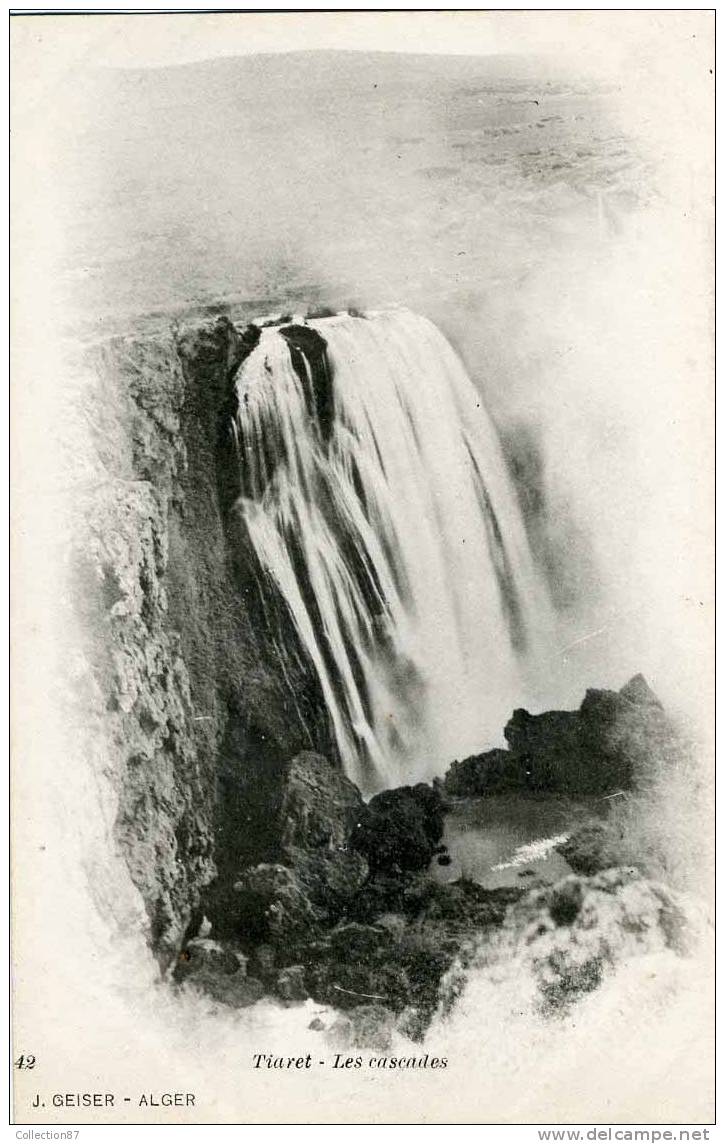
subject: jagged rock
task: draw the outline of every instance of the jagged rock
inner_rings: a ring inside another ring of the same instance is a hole
[[[534,789],[577,791],[583,793],[597,793],[630,787],[667,746],[674,747],[676,738],[675,731],[642,676],[636,676],[619,692],[592,689],[588,690],[578,712],[548,712],[534,717],[522,710],[515,711],[504,732],[511,752],[525,763],[527,785]]]
[[[576,874],[592,875],[621,864],[621,857],[619,840],[607,823],[592,822],[584,825],[572,834],[567,841],[556,847],[557,851],[564,857]]]
[[[605,758],[616,761],[621,760],[634,783],[646,782],[654,770],[681,763],[688,750],[688,745],[640,674],[634,677],[619,693],[588,691],[580,709],[581,716],[586,726],[585,742],[591,750],[597,743]]]
[[[362,922],[371,922],[386,914],[399,914],[408,918],[418,912],[427,879],[419,872],[404,871],[396,874],[381,872],[370,878],[361,888],[351,903],[349,909],[350,917]]]
[[[580,746],[581,723],[578,712],[553,711],[534,716],[524,709],[516,709],[505,728],[504,733],[524,786],[536,790],[560,789],[563,784],[570,789],[582,790],[582,782],[588,787],[590,760],[582,757]]]
[[[228,866],[215,884],[204,906],[214,920],[215,931],[230,937],[246,936],[247,940],[295,938],[304,930],[321,922],[332,925],[368,875],[368,866],[362,855],[347,848],[349,834],[366,809],[359,791],[341,772],[320,755],[307,751],[298,754],[282,768],[276,779],[276,795],[270,797],[265,832],[273,860],[240,872]]]
[[[337,918],[348,906],[352,898],[363,885],[368,875],[368,864],[362,855],[352,850],[320,851],[311,852],[293,851],[288,852],[292,867],[304,891],[314,905],[323,912],[328,923],[333,925]]]
[[[628,788],[641,779],[655,763],[673,761],[681,754],[684,745],[642,675],[634,676],[619,692],[594,689],[588,690],[578,711],[549,711],[535,716],[523,709],[515,710],[504,731],[509,750],[493,750],[453,763],[446,776],[445,785],[449,794],[460,796],[480,795],[507,789],[593,794]]]
[[[286,768],[282,777],[282,796],[280,810],[280,844],[283,850],[297,852],[301,850],[334,849],[346,846],[349,835],[365,810],[365,804],[357,787],[323,757],[310,751],[305,751],[296,756]]]
[[[90,753],[108,791],[104,796],[118,811],[113,833],[148,914],[148,940],[164,968],[174,964],[187,931],[215,877],[271,857],[265,849],[273,817],[256,811],[257,792],[273,788],[280,766],[313,740],[326,752],[331,746],[328,717],[314,671],[293,655],[283,670],[260,635],[264,628],[255,609],[256,571],[242,535],[229,544],[240,469],[230,426],[235,396],[234,372],[260,332],[240,332],[226,319],[185,326],[132,333],[74,351],[66,414],[73,441],[73,513],[68,537],[72,603],[83,637],[83,668],[74,672],[70,700],[78,703]],[[212,918],[215,936],[220,933],[218,910]]]
[[[262,863],[230,876],[231,887],[218,880],[209,912],[223,915],[223,931],[248,947],[263,941],[287,950],[316,937],[321,928],[333,926],[368,876],[368,865],[363,855],[347,847],[347,839],[366,809],[358,789],[323,757],[310,752],[301,752],[282,769],[276,819],[277,851],[281,861]]]
[[[263,941],[284,949],[312,939],[325,927],[332,926],[361,886],[367,874],[367,864],[361,855],[347,852],[314,852],[294,851],[290,855],[295,865],[261,864],[244,871],[234,884],[235,907],[229,909],[235,920],[235,935],[244,945]]]
[[[442,836],[444,823],[443,800],[438,790],[421,783],[411,787],[403,787],[381,793],[372,798],[352,833],[350,843],[353,848],[364,854],[373,872],[392,870],[419,870],[427,867]]]
[[[523,769],[509,751],[502,749],[495,749],[470,757],[460,761],[454,761],[445,777],[445,789],[448,794],[459,797],[472,796],[520,787],[523,783]]]
[[[278,864],[261,864],[244,871],[234,886],[236,897],[236,922],[238,938],[244,943],[267,941],[289,944],[308,938],[314,933],[322,917],[313,906],[292,869]]]
[[[619,691],[620,696],[637,705],[653,706],[662,709],[662,704],[658,698],[652,690],[642,674],[637,674],[626,684]]]

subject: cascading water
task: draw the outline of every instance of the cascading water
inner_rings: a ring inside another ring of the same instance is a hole
[[[478,393],[450,345],[431,322],[404,310],[320,318],[298,325],[262,328],[258,345],[241,366],[237,379],[238,411],[235,426],[243,491],[238,503],[270,591],[280,594],[320,682],[346,773],[366,792],[441,773],[453,758],[479,751],[497,740],[504,722],[525,695],[525,665],[534,657],[548,613],[495,430]]]

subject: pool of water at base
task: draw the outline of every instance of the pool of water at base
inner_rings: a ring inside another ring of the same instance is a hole
[[[437,881],[446,883],[466,877],[488,888],[535,885],[538,881],[552,883],[572,872],[569,865],[555,847],[587,820],[607,817],[609,800],[601,798],[573,799],[562,795],[502,794],[487,797],[456,799],[446,817],[443,843],[449,850],[442,866],[435,856],[431,866],[431,875]]]

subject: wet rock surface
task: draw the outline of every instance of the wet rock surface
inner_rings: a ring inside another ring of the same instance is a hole
[[[443,835],[444,823],[444,804],[442,796],[436,788],[421,783],[414,786],[385,791],[372,798],[351,835],[351,846],[366,857],[372,871],[376,873],[393,870],[419,870],[427,867]]]
[[[602,759],[616,757],[607,786],[621,780],[624,757],[630,777],[636,772],[637,751],[647,751],[647,732],[656,752],[667,749],[670,731],[663,710],[640,676],[620,692],[588,692],[579,712],[554,712],[535,717],[517,713],[507,727],[511,750],[492,752],[451,768],[444,788],[422,784],[384,792],[365,803],[356,787],[317,753],[301,752],[284,768],[274,820],[278,841],[274,860],[238,869],[223,895],[211,894],[205,905],[216,940],[193,938],[183,948],[174,977],[226,1004],[247,1004],[264,993],[289,1006],[311,999],[336,1010],[338,1017],[312,1022],[341,1046],[357,1044],[386,1049],[395,1033],[421,1041],[434,1015],[451,1009],[463,989],[470,969],[484,957],[522,961],[543,1012],[555,1014],[598,986],[616,961],[646,949],[686,949],[687,919],[673,894],[632,868],[623,868],[617,832],[609,822],[588,822],[557,847],[576,872],[553,885],[543,884],[531,870],[521,884],[489,889],[466,877],[442,883],[430,874],[436,864],[450,862],[443,836],[447,792],[495,773],[497,782],[521,782],[523,749],[546,759],[537,773],[556,783],[564,781],[556,769],[565,747],[581,751],[573,773],[581,774],[581,753],[597,727],[601,739],[594,781],[604,783]]]
[[[445,777],[445,789],[450,795],[458,797],[468,797],[488,793],[496,793],[525,786],[525,769],[521,762],[507,750],[499,748],[453,762]]]
[[[501,924],[507,908],[523,891],[516,889],[489,891],[468,880],[438,886],[426,872],[433,856],[443,857],[444,802],[439,791],[423,784],[378,794],[366,806],[355,786],[318,754],[302,751],[285,769],[277,812],[278,860],[245,867],[222,892],[218,883],[204,902],[216,940],[195,938],[184,944],[174,978],[231,1005],[236,994],[243,1005],[257,988],[289,1005],[309,998],[351,1015],[347,1023],[341,1018],[335,1037],[341,1042],[363,1035],[368,1043],[389,1044],[389,1030],[400,1015],[408,1034],[421,1037],[436,1009],[441,978],[482,932]],[[244,975],[255,984],[242,987]]]
[[[268,805],[269,833],[277,841],[269,847],[270,860],[238,870],[232,869],[212,887],[205,906],[213,922],[216,934],[237,942],[295,943],[315,934],[323,927],[333,925],[369,874],[365,857],[348,847],[348,839],[367,810],[359,790],[321,755],[306,750],[293,758],[279,775],[276,799]]]
[[[303,850],[338,849],[345,846],[351,833],[366,812],[365,804],[357,787],[340,771],[332,770],[326,758],[306,750],[291,761],[283,776],[279,816],[280,822],[280,845],[283,850]]]
[[[557,847],[558,852],[564,857],[574,872],[579,874],[590,875],[596,874],[620,864],[621,841],[608,823],[591,822],[585,824],[571,835],[568,840]]]

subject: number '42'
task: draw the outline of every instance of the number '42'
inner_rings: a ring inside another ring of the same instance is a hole
[[[36,1059],[34,1055],[30,1054],[21,1054],[14,1062],[14,1066],[19,1069],[31,1069],[35,1067]]]

